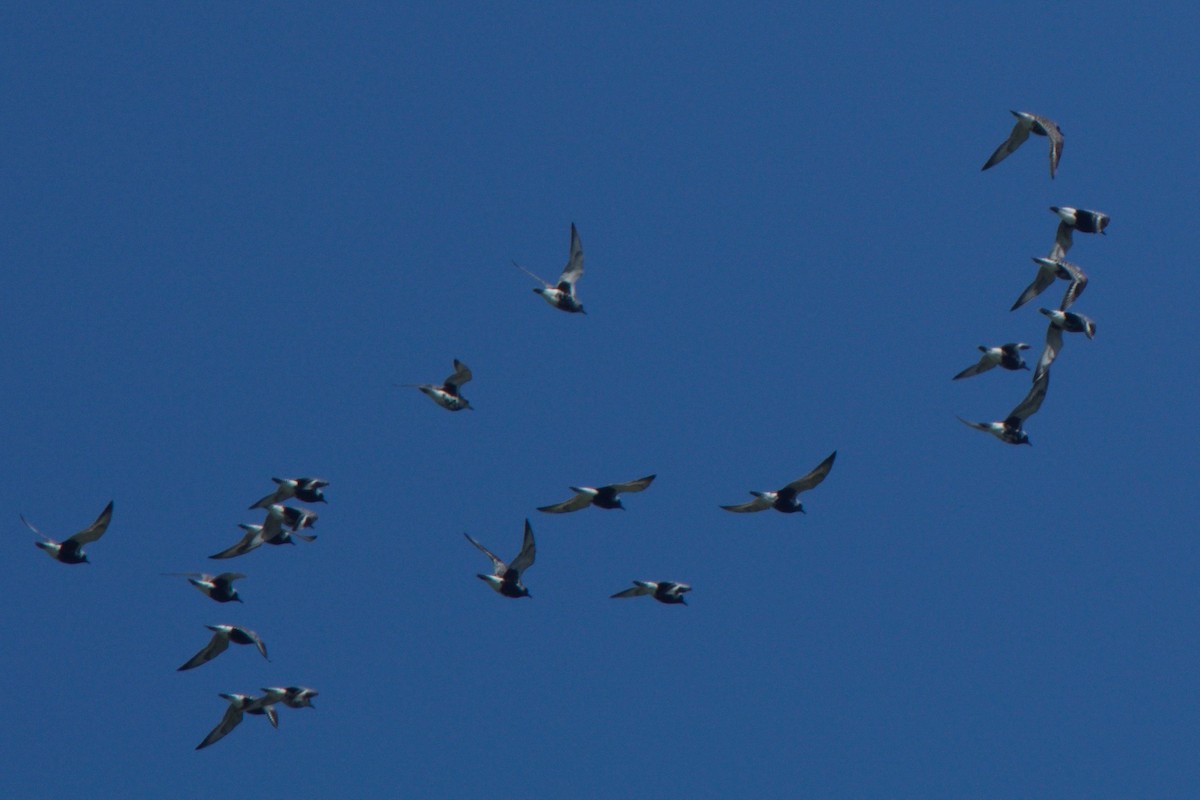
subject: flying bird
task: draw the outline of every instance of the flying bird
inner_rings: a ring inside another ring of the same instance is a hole
[[[1042,308],[1040,312],[1049,318],[1050,322],[1047,330],[1045,346],[1034,374],[1035,382],[1038,377],[1047,372],[1063,345],[1063,332],[1078,333],[1082,332],[1090,339],[1094,338],[1096,326],[1093,320],[1080,314],[1058,310],[1050,310]]]
[[[311,700],[320,693],[312,689],[305,687],[292,686],[290,687],[272,687],[263,689],[264,693],[278,698],[276,702],[281,702],[288,707],[297,709],[306,707],[315,708]]]
[[[317,513],[308,509],[304,509],[277,504],[273,504],[267,508],[267,516],[263,522],[264,539],[269,540],[274,538],[280,528],[285,528],[294,531],[314,527],[318,517]]]
[[[575,285],[582,276],[584,267],[583,252],[580,239],[574,223],[572,222],[569,259],[561,274],[557,285],[549,282],[514,261],[514,265],[545,286],[532,290],[557,309],[573,313],[586,313],[582,305],[575,296]]]
[[[797,497],[800,493],[814,488],[824,480],[832,468],[837,453],[835,450],[813,470],[777,491],[771,492],[750,492],[756,499],[745,504],[729,506],[720,506],[725,510],[742,513],[762,511],[772,507],[783,513],[805,512]]]
[[[110,523],[113,510],[113,503],[111,500],[105,508],[91,525],[61,542],[55,540],[40,531],[20,514],[20,519],[28,528],[45,541],[35,541],[35,545],[44,551],[52,558],[63,563],[74,564],[90,562],[82,547],[99,539],[105,532]]]
[[[250,552],[264,544],[277,545],[289,544],[295,545],[297,538],[306,542],[315,541],[317,535],[306,535],[286,529],[276,520],[269,530],[269,537],[267,527],[263,525],[239,524],[239,528],[246,532],[244,536],[236,543],[225,550],[209,556],[210,559],[227,559],[243,555]]]
[[[468,534],[464,534],[468,540],[487,556],[493,563],[493,574],[478,574],[477,577],[486,582],[495,591],[507,597],[515,598],[532,596],[521,582],[521,574],[533,565],[535,557],[535,544],[531,526],[527,518],[525,522],[523,545],[518,555],[508,565],[483,545]]]
[[[222,624],[205,626],[214,633],[208,644],[184,664],[177,669],[177,671],[189,670],[208,662],[227,650],[231,642],[243,645],[254,644],[265,659],[269,660],[265,645],[259,636],[253,631],[239,626]]]
[[[963,370],[953,377],[953,381],[974,376],[998,366],[1008,370],[1030,369],[1020,355],[1020,351],[1030,349],[1030,345],[1025,343],[1008,343],[999,346],[991,347],[981,345],[977,347],[983,354],[977,363]]]
[[[1055,260],[1061,260],[1073,244],[1073,231],[1077,230],[1086,233],[1098,233],[1103,234],[1110,220],[1109,216],[1101,212],[1070,207],[1049,207],[1060,219],[1056,232],[1055,243],[1050,251],[1049,258]]]
[[[327,502],[322,491],[330,483],[324,479],[303,477],[289,479],[271,478],[277,485],[276,491],[262,498],[252,505],[249,509],[266,508],[274,504],[278,504],[294,497],[302,502],[310,503],[319,502]]]
[[[474,410],[460,392],[461,385],[471,380],[472,376],[471,370],[456,358],[453,362],[456,371],[446,378],[442,385],[426,384],[401,384],[401,386],[417,388],[440,406],[451,411]]]
[[[575,496],[566,501],[553,505],[538,508],[537,510],[547,513],[566,513],[576,511],[592,505],[605,509],[625,509],[618,495],[622,493],[644,491],[657,476],[653,474],[632,481],[599,487],[568,487],[575,492]]]
[[[1010,310],[1015,310],[1040,294],[1059,278],[1070,282],[1061,307],[1064,311],[1086,288],[1088,278],[1081,268],[1060,258],[1033,257],[1033,261],[1038,264],[1039,268],[1032,283],[1024,290]]]
[[[973,428],[990,433],[1004,442],[1015,445],[1031,443],[1023,427],[1025,420],[1038,411],[1045,397],[1049,381],[1049,370],[1034,379],[1028,395],[1013,409],[1005,420],[993,422],[972,422],[959,417],[960,421]]]
[[[1063,145],[1062,131],[1056,123],[1048,118],[1027,112],[1010,111],[1018,119],[1007,140],[998,147],[981,169],[986,170],[1003,160],[1027,140],[1030,133],[1049,138],[1049,161],[1050,175],[1053,180],[1061,156]]]
[[[269,704],[264,703],[265,698],[255,698],[249,695],[234,693],[221,693],[219,696],[229,701],[229,705],[219,723],[195,749],[199,750],[207,747],[224,737],[242,722],[244,713],[267,715],[273,725],[277,727],[277,716]]]
[[[683,594],[690,591],[692,587],[688,584],[669,581],[658,581],[660,582],[633,580],[634,586],[611,596],[611,599],[650,595],[656,600],[665,604],[686,604]]]
[[[215,576],[205,573],[190,572],[188,573],[163,573],[172,576],[188,577],[188,582],[201,592],[215,601],[222,603],[234,601],[244,602],[232,585],[233,581],[247,577],[241,573],[226,572]]]

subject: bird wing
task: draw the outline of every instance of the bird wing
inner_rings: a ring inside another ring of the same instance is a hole
[[[237,703],[232,701],[220,722],[205,738],[196,748],[198,750],[206,747],[221,739],[237,726],[243,720],[243,710]]]
[[[283,527],[283,518],[282,513],[277,513],[273,510],[274,506],[268,508],[267,515],[261,527],[261,537],[263,541],[272,540],[278,536],[282,531]]]
[[[799,493],[814,488],[824,480],[832,468],[837,452],[834,451],[814,469],[804,476],[788,484],[784,489]]]
[[[646,581],[634,581],[634,586],[610,596],[610,599],[626,598],[631,597],[649,595],[654,593],[658,587],[657,583]]]
[[[593,495],[586,493],[578,493],[568,500],[560,503],[543,507],[538,507],[537,510],[546,513],[566,513],[581,510],[591,504]]]
[[[1055,260],[1062,260],[1065,255],[1072,245],[1073,241],[1073,226],[1061,220],[1056,230],[1055,244],[1052,248],[1048,257]]]
[[[53,544],[59,544],[59,542],[43,533],[27,520],[23,515],[19,515],[21,520],[25,526],[29,528],[30,530],[43,539]]]
[[[1063,333],[1061,328],[1052,324],[1048,327],[1045,345],[1034,375],[1035,384],[1044,374],[1048,374],[1048,369],[1056,358],[1063,344]]]
[[[271,478],[277,485],[276,490],[262,498],[249,507],[250,509],[263,508],[267,508],[271,505],[282,502],[294,496],[295,490],[297,488],[298,482],[294,480],[287,480],[276,478]]]
[[[236,580],[245,578],[247,575],[240,573],[226,572],[218,575],[214,578],[214,582],[220,582],[231,583]]]
[[[1049,373],[1047,369],[1039,378],[1035,379],[1029,393],[1011,412],[1006,423],[1016,422],[1016,426],[1020,427],[1027,419],[1039,410],[1047,391],[1049,380]]]
[[[81,545],[95,541],[101,537],[105,532],[110,523],[113,510],[113,503],[111,500],[105,508],[91,525],[70,537],[66,541],[73,541]]]
[[[465,532],[465,537],[491,560],[493,564],[493,574],[499,576],[503,576],[508,569],[508,565],[478,541]]]
[[[253,642],[258,650],[265,659],[270,661],[265,644],[256,632],[243,628],[237,628]]]
[[[536,553],[536,548],[532,528],[527,518],[524,529],[523,543],[519,553],[510,564],[510,568],[518,572],[518,574],[522,573],[534,564]]]
[[[573,293],[574,285],[582,276],[584,269],[584,263],[582,245],[575,224],[571,223],[571,232],[569,259],[560,276],[558,288],[563,289],[563,284],[567,285],[566,291]]]
[[[652,474],[632,481],[612,485],[606,488],[611,489],[614,493],[635,492],[639,492],[645,489],[652,483],[656,476]]]
[[[453,390],[456,395],[458,387],[471,380],[472,376],[471,370],[456,358],[454,361],[455,372],[446,378],[444,382],[445,388]]]
[[[1003,160],[1025,142],[1029,135],[1030,125],[1023,119],[1019,117],[1007,139],[999,145],[982,168],[982,170],[986,170]]]
[[[763,511],[773,506],[773,500],[760,496],[756,496],[754,500],[740,505],[720,506],[722,509],[734,512],[745,513]]]
[[[1070,283],[1058,310],[1066,311],[1084,291],[1088,282],[1088,277],[1081,268],[1074,264],[1059,259],[1058,264],[1070,277]]]
[[[973,376],[989,370],[996,366],[996,362],[992,360],[985,354],[977,363],[970,366],[954,376],[953,380],[957,380]]]
[[[208,644],[184,664],[177,669],[177,671],[185,671],[203,664],[211,660],[228,649],[229,639],[227,635],[221,632],[215,632]]]
[[[1049,138],[1049,165],[1051,178],[1053,179],[1060,159],[1063,147],[1063,136],[1060,128],[1054,121],[1035,115],[1035,119],[1042,132]]]
[[[956,417],[959,421],[968,426],[981,431],[989,432],[991,431],[991,427],[989,423],[969,421],[960,417]]]
[[[669,581],[667,582],[660,582],[659,586],[663,588],[666,593],[670,595],[677,596],[681,595],[693,589],[689,584]]]
[[[511,263],[516,267],[548,288],[553,288],[554,284],[549,282],[537,275],[518,263],[515,260]]]
[[[1054,270],[1039,266],[1038,271],[1033,281],[1022,293],[1013,305],[1010,310],[1015,310],[1040,294],[1054,282],[1056,278]]]
[[[261,546],[264,541],[262,537],[263,531],[262,526],[246,526],[247,533],[235,544],[223,551],[209,556],[210,559],[225,559],[243,555]]]

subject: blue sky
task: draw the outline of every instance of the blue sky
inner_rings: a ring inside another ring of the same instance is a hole
[[[1200,793],[1197,739],[1196,369],[1190,331],[1198,287],[1191,240],[1197,192],[1196,12],[1186,4],[1058,6],[1021,2],[918,13],[852,2],[808,11],[786,4],[575,4],[33,4],[0,16],[5,99],[3,386],[7,592],[0,674],[7,689],[0,783],[6,797],[206,797],[220,789],[261,798],[355,796],[456,797],[499,790],[534,799],[669,794],[700,797],[1182,797]],[[1092,278],[1075,309],[1097,320],[1095,341],[1069,335],[1027,448],[1009,447],[954,420],[1002,418],[1026,393],[1029,375],[997,371],[951,383],[984,344],[1027,340],[1038,354],[1059,288],[1014,313],[1007,310],[1054,239],[1053,204],[1099,209],[1113,216],[1107,237],[1078,236],[1070,255]],[[165,572],[221,569],[205,556],[234,543],[271,477],[310,474],[332,481],[312,545],[261,549],[235,561],[245,605],[218,606]],[[316,711],[283,709],[279,731],[253,718],[207,751],[192,751],[225,709],[217,694],[283,684],[318,688]],[[500,598],[474,577],[487,563],[461,536],[467,531],[505,558],[516,554],[526,516],[539,541],[528,601]],[[570,222],[578,224],[586,256],[582,318],[548,308],[510,259],[553,277],[566,260]],[[792,481],[837,449],[836,467],[798,515],[731,515],[716,508]],[[57,565],[35,549],[17,514],[60,537],[86,526],[112,498],[115,519],[86,566]],[[1057,180],[1047,177],[1045,139],[1034,139],[990,172],[979,168],[1011,128],[1010,108],[1051,116],[1066,134]],[[569,485],[614,483],[651,473],[659,479],[620,511],[547,516],[534,508],[566,499]],[[267,640],[271,663],[240,647],[189,673],[174,670],[205,643],[209,622],[247,625]],[[472,367],[471,413],[449,414],[400,383],[441,381],[457,357]],[[688,608],[606,599],[637,577],[691,582]]]

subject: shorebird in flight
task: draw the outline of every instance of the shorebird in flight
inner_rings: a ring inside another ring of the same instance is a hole
[[[310,503],[319,502],[327,502],[321,489],[329,485],[328,481],[318,478],[311,478],[304,477],[288,479],[271,478],[277,485],[276,491],[262,498],[252,505],[249,509],[266,508],[272,505],[281,503],[294,497],[302,502]]]
[[[277,716],[267,696],[256,698],[248,695],[235,693],[221,693],[219,696],[229,701],[229,705],[224,715],[218,724],[195,749],[204,749],[224,737],[242,722],[244,713],[259,714],[267,716],[273,726],[278,727]]]
[[[111,520],[113,509],[113,501],[109,503],[92,524],[61,542],[59,542],[44,534],[21,515],[20,519],[28,528],[45,541],[35,541],[35,545],[44,551],[52,558],[63,563],[74,564],[90,562],[82,547],[86,544],[96,541],[104,534]]]
[[[835,451],[809,473],[774,492],[764,492],[750,491],[756,499],[742,505],[720,506],[725,510],[744,513],[761,511],[772,508],[784,513],[806,513],[798,498],[800,493],[814,488],[824,480],[832,468],[837,452]]]
[[[561,310],[573,313],[586,313],[583,306],[576,297],[574,288],[584,272],[584,257],[580,239],[574,223],[572,222],[569,259],[560,276],[557,284],[548,282],[515,261],[511,262],[531,277],[543,284],[543,288],[538,288],[533,290],[551,305]]]
[[[652,483],[657,475],[650,475],[632,481],[599,487],[568,487],[575,492],[575,496],[561,503],[538,508],[538,510],[547,513],[566,513],[580,510],[592,505],[605,509],[625,509],[618,495],[622,493],[643,491]]]
[[[1008,370],[1030,369],[1020,355],[1020,351],[1030,349],[1030,345],[1025,343],[1008,343],[999,346],[991,347],[981,345],[977,347],[983,354],[977,363],[963,370],[952,378],[956,380],[974,376],[998,366]]]
[[[210,625],[205,626],[214,633],[208,644],[184,664],[176,670],[183,671],[194,668],[210,661],[228,649],[230,642],[243,645],[254,644],[265,659],[269,661],[265,645],[261,639],[254,631],[234,625]]]
[[[1050,310],[1042,308],[1040,312],[1049,318],[1050,322],[1047,330],[1045,346],[1034,374],[1035,381],[1043,374],[1047,372],[1063,345],[1063,332],[1084,333],[1088,339],[1094,338],[1096,326],[1093,320],[1080,314],[1058,310]]]
[[[1050,175],[1053,180],[1061,156],[1063,145],[1062,131],[1055,122],[1047,118],[1028,112],[1010,111],[1018,119],[1007,140],[998,147],[981,169],[986,170],[1003,160],[1027,140],[1030,133],[1049,138],[1049,161]]]
[[[1056,230],[1055,242],[1049,254],[1049,258],[1053,260],[1061,260],[1072,246],[1073,240],[1073,231],[1104,234],[1106,228],[1110,221],[1110,217],[1106,214],[1095,211],[1070,207],[1049,207],[1059,217],[1060,222]]]
[[[507,597],[515,598],[532,596],[521,582],[521,574],[533,565],[536,553],[535,543],[531,526],[527,518],[525,522],[523,544],[519,553],[510,563],[505,563],[483,545],[468,534],[463,535],[492,561],[494,571],[490,574],[478,574],[477,577],[486,582],[495,591]]]
[[[1059,310],[1064,310],[1071,305],[1086,287],[1088,278],[1081,268],[1060,258],[1033,257],[1033,261],[1040,267],[1032,283],[1024,290],[1010,310],[1015,310],[1043,292],[1059,278],[1070,282]]]
[[[649,595],[659,602],[666,604],[686,604],[683,594],[689,591],[693,588],[689,584],[667,581],[649,581],[633,580],[634,586],[611,596],[612,599]]]
[[[959,417],[960,421],[973,428],[990,433],[1004,442],[1015,445],[1024,444],[1031,444],[1023,427],[1025,420],[1038,411],[1045,397],[1049,381],[1049,374],[1048,370],[1035,379],[1027,396],[1013,409],[1005,420],[992,422],[972,422]]]
[[[456,371],[446,378],[442,385],[426,384],[401,384],[402,386],[417,388],[437,404],[442,407],[451,411],[460,411],[464,409],[473,410],[466,398],[461,395],[460,390],[461,385],[471,380],[472,376],[471,370],[456,358],[453,362]]]

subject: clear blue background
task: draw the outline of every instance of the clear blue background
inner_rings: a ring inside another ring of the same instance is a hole
[[[549,4],[12,3],[0,16],[4,167],[0,343],[5,589],[0,787],[6,797],[531,797],[1181,797],[1198,795],[1196,412],[1197,15],[1192,4],[987,4],[916,13],[888,4]],[[1062,284],[1017,313],[1008,310],[1054,239],[1053,204],[1099,209],[1113,216],[1108,237],[1078,236],[1070,255],[1093,279],[1075,309],[1098,321],[1095,341],[1069,336],[1027,448],[1009,447],[954,420],[1000,420],[1026,393],[1029,375],[998,371],[952,384],[983,342],[1030,341],[1035,358]],[[313,474],[332,481],[313,543],[214,563],[272,477]],[[192,751],[225,710],[216,693],[280,684],[318,688],[316,711],[282,709],[279,731],[253,717],[208,751]],[[499,598],[473,576],[488,566],[463,531],[511,558],[528,516],[539,539],[529,601]],[[716,508],[793,480],[836,448],[839,460],[802,515],[730,515]],[[549,309],[510,258],[552,278],[565,263],[571,221],[583,236],[585,318]],[[17,513],[59,537],[85,527],[111,498],[116,516],[86,567],[57,565],[36,550]],[[620,511],[549,517],[534,508],[568,498],[568,485],[624,481],[650,472],[659,480]],[[1051,116],[1066,133],[1058,179],[1049,180],[1045,139],[1035,138],[990,172],[979,168],[1012,127],[1011,107]],[[190,673],[175,672],[220,621],[253,627],[268,642],[272,663],[241,647]],[[449,414],[399,383],[440,382],[457,356],[473,368],[472,413]],[[218,606],[166,572],[223,569],[244,571],[244,605]],[[606,599],[638,577],[692,582],[688,608]]]

